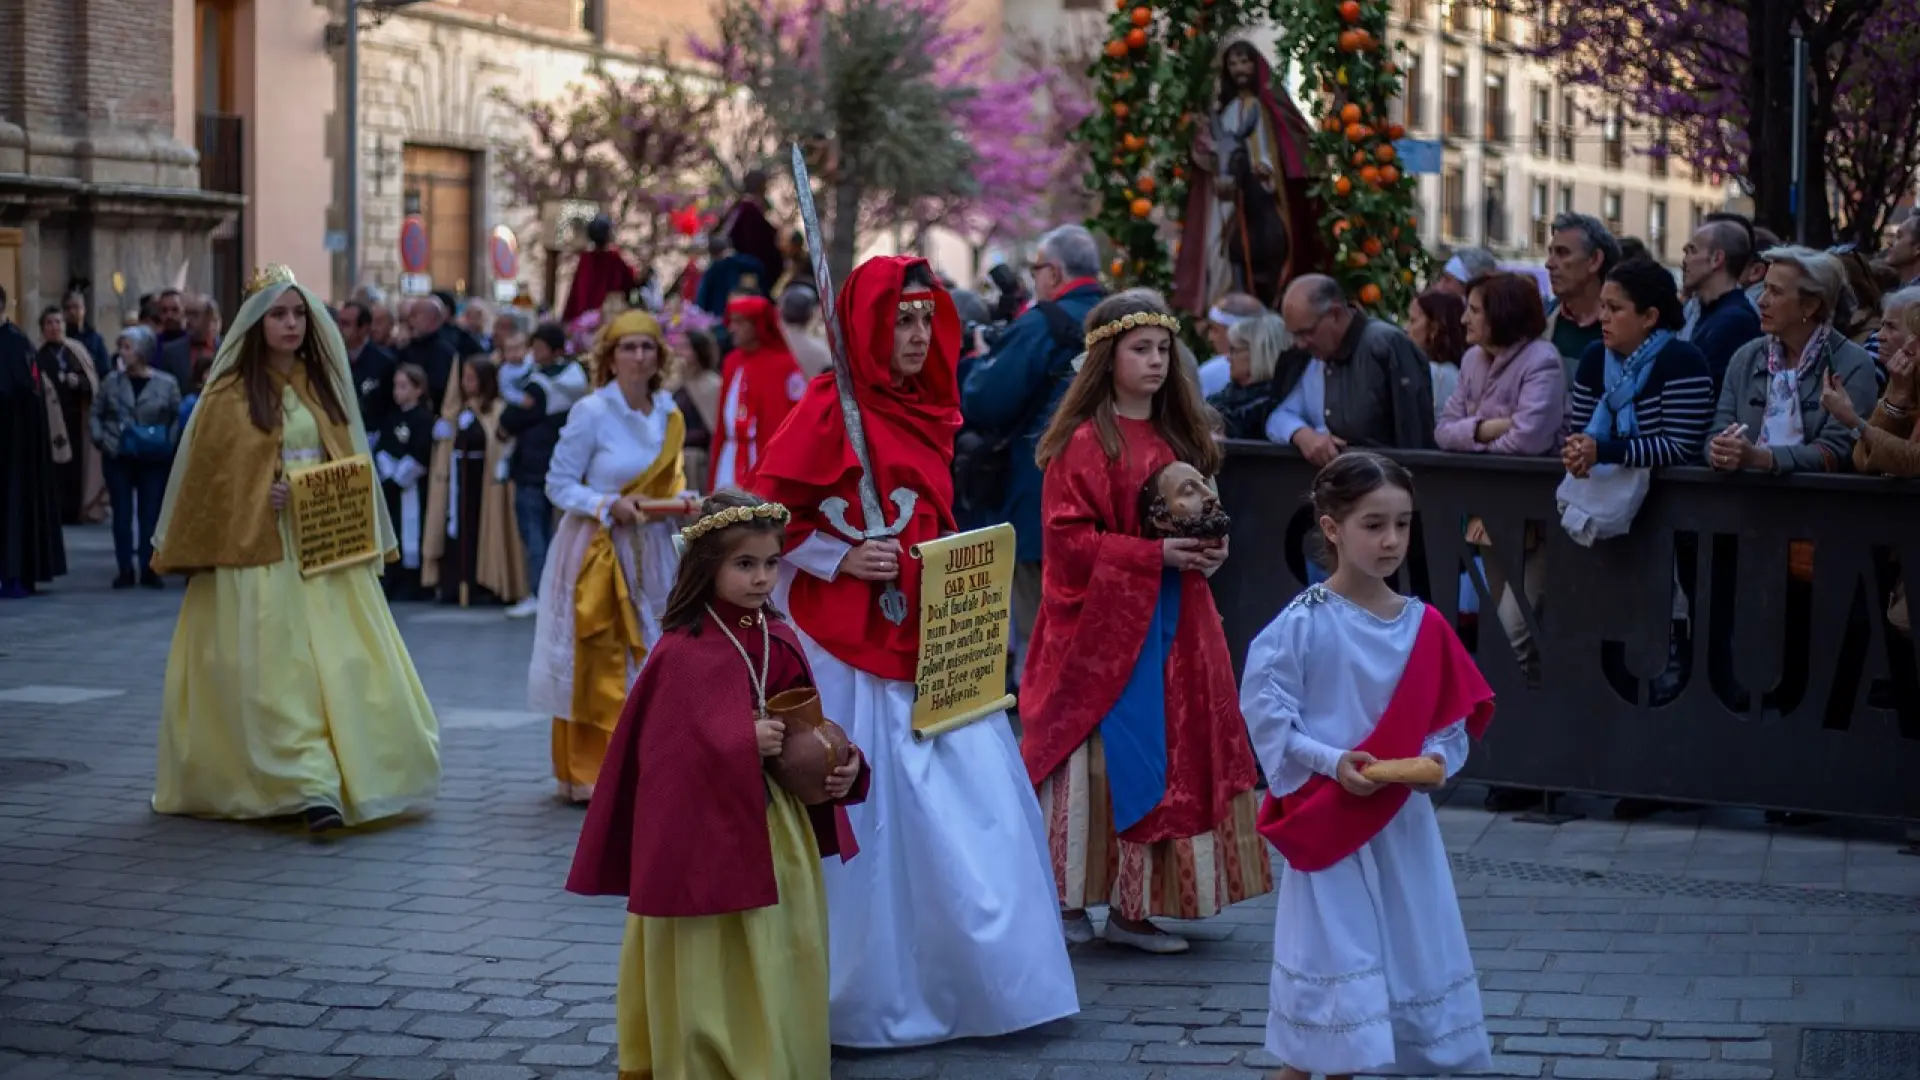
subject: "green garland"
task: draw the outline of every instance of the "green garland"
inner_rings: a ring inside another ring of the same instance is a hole
[[[1174,286],[1169,241],[1185,211],[1192,127],[1211,118],[1220,46],[1233,30],[1260,18],[1289,29],[1279,42],[1281,53],[1303,69],[1315,129],[1309,156],[1317,165],[1313,190],[1334,262],[1328,269],[1354,298],[1378,314],[1404,314],[1426,261],[1414,215],[1417,181],[1402,172],[1392,141],[1400,134],[1383,121],[1402,81],[1397,66],[1385,58],[1386,8],[1385,0],[1164,0],[1152,4],[1117,0],[1104,52],[1094,66],[1097,106],[1073,136],[1088,150],[1095,209],[1087,225],[1111,244],[1115,255],[1108,271],[1116,286],[1142,285],[1168,292]]]

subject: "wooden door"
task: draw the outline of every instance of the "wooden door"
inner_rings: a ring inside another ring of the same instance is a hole
[[[406,214],[421,216],[426,224],[430,252],[428,270],[435,288],[447,288],[460,297],[468,293],[468,282],[473,270],[473,237],[476,230],[473,183],[475,155],[465,150],[408,144],[404,148],[404,202]]]

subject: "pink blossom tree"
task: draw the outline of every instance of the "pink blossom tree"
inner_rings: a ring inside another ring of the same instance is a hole
[[[1793,35],[1804,37],[1810,55],[1806,190],[1815,193],[1808,205],[1809,240],[1822,244],[1834,234],[1837,217],[1845,233],[1868,243],[1875,238],[1901,191],[1911,191],[1920,158],[1920,6],[1909,0],[1561,0],[1486,0],[1513,7],[1533,19],[1538,29],[1534,50],[1572,84],[1594,88],[1639,116],[1662,117],[1668,124],[1671,151],[1703,173],[1742,180],[1753,193],[1757,221],[1788,237],[1794,234],[1791,195],[1793,123]],[[1819,196],[1832,186],[1838,206]]]
[[[775,175],[785,175],[786,145],[798,142],[807,152],[810,173],[831,195],[824,200],[831,264],[838,275],[850,270],[861,231],[905,226],[910,246],[919,247],[933,227],[950,229],[978,244],[1036,227],[1069,149],[1055,137],[1043,103],[1052,103],[1046,73],[1031,71],[1000,79],[982,30],[959,22],[959,0],[723,0],[715,38],[694,38],[689,47],[726,83],[746,91],[754,137]]]

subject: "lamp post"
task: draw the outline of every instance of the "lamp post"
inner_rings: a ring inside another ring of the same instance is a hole
[[[345,93],[344,140],[346,149],[345,240],[346,286],[350,294],[359,284],[360,235],[359,100],[359,0],[345,0]]]
[[[1806,244],[1808,194],[1806,190],[1806,102],[1807,44],[1798,23],[1791,27],[1793,58],[1792,92],[1793,96],[1790,207],[1794,220],[1795,244]]]

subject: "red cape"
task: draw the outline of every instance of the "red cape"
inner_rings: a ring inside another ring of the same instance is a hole
[[[585,312],[600,309],[606,297],[617,293],[624,296],[634,285],[637,279],[635,272],[617,249],[610,248],[585,250],[580,254],[562,313],[562,321],[569,324]]]
[[[1308,191],[1312,178],[1309,155],[1312,128],[1288,95],[1275,95],[1272,89],[1272,70],[1264,56],[1256,56],[1255,93],[1274,132],[1280,175],[1274,178],[1284,189],[1289,213],[1284,218],[1292,246],[1281,279],[1283,285],[1297,275],[1321,270],[1324,259],[1320,249],[1318,210]],[[1215,163],[1194,161],[1192,167],[1175,270],[1176,287],[1171,299],[1173,308],[1203,318],[1230,283],[1204,282],[1207,265],[1207,222],[1217,210],[1212,189]],[[1271,309],[1278,311],[1280,296],[1258,298]],[[1216,101],[1207,114],[1220,107]]]
[[[1356,748],[1384,761],[1418,756],[1427,737],[1464,718],[1469,735],[1478,740],[1490,724],[1494,710],[1493,692],[1439,610],[1428,605],[1407,664],[1392,697],[1373,731]],[[1263,802],[1258,828],[1296,871],[1322,871],[1358,851],[1394,818],[1413,791],[1404,784],[1392,784],[1368,797],[1353,795],[1331,778],[1317,775],[1296,791],[1277,799],[1270,795]]]
[[[890,495],[900,489],[916,495],[914,512],[897,538],[905,549],[953,531],[951,462],[960,420],[956,371],[962,336],[961,320],[949,294],[937,285],[929,295],[936,305],[932,345],[923,370],[900,386],[894,383],[891,364],[897,307],[908,268],[926,260],[908,257],[877,257],[862,264],[848,277],[837,303],[879,496],[890,525],[899,512]],[[823,499],[837,496],[848,502],[847,521],[857,529],[864,526],[857,484],[860,472],[841,413],[832,371],[816,376],[769,446],[753,489],[764,498],[786,504],[794,514],[786,532],[789,551],[819,530],[848,543],[856,542],[828,523],[818,510]],[[796,624],[833,656],[856,668],[886,679],[911,680],[916,674],[918,627],[914,618],[896,627],[881,615],[877,602],[886,585],[843,576],[829,583],[806,573],[794,578],[789,602]],[[914,559],[902,559],[900,584],[910,611],[919,611],[920,567]]]
[[[577,847],[566,889],[581,895],[628,895],[630,913],[652,917],[687,917],[720,914],[769,906],[779,903],[767,823],[768,789],[754,731],[751,691],[741,657],[732,644],[709,623],[697,638],[686,629],[669,630],[654,648],[631,691],[609,745]],[[769,623],[771,649],[767,693],[813,684],[797,635],[776,618]],[[821,855],[851,859],[858,851],[844,808],[835,805],[808,807]],[[863,801],[871,777],[863,759],[861,775],[843,804]],[[741,640],[758,654],[757,634]]]
[[[805,391],[806,379],[788,347],[775,304],[761,296],[736,296],[727,302],[727,315],[748,317],[755,325],[757,341],[753,350],[733,349],[723,361],[720,406],[705,485],[709,493],[718,486],[722,446],[730,442],[736,446],[732,487],[749,488],[772,438]],[[740,410],[733,424],[726,423],[726,411],[736,376],[745,380],[740,392]]]
[[[1161,541],[1143,538],[1136,497],[1148,477],[1175,456],[1149,422],[1119,419],[1125,445],[1118,460],[1108,460],[1091,422],[1082,425],[1044,475],[1041,509],[1044,547],[1042,601],[1021,683],[1022,755],[1036,788],[1091,736],[1115,705],[1139,656],[1158,597],[1164,567]],[[1120,837],[1142,844],[1205,834],[1230,816],[1232,799],[1256,786],[1256,772],[1221,620],[1205,575],[1183,574],[1180,616],[1166,670],[1167,793],[1160,805]]]

